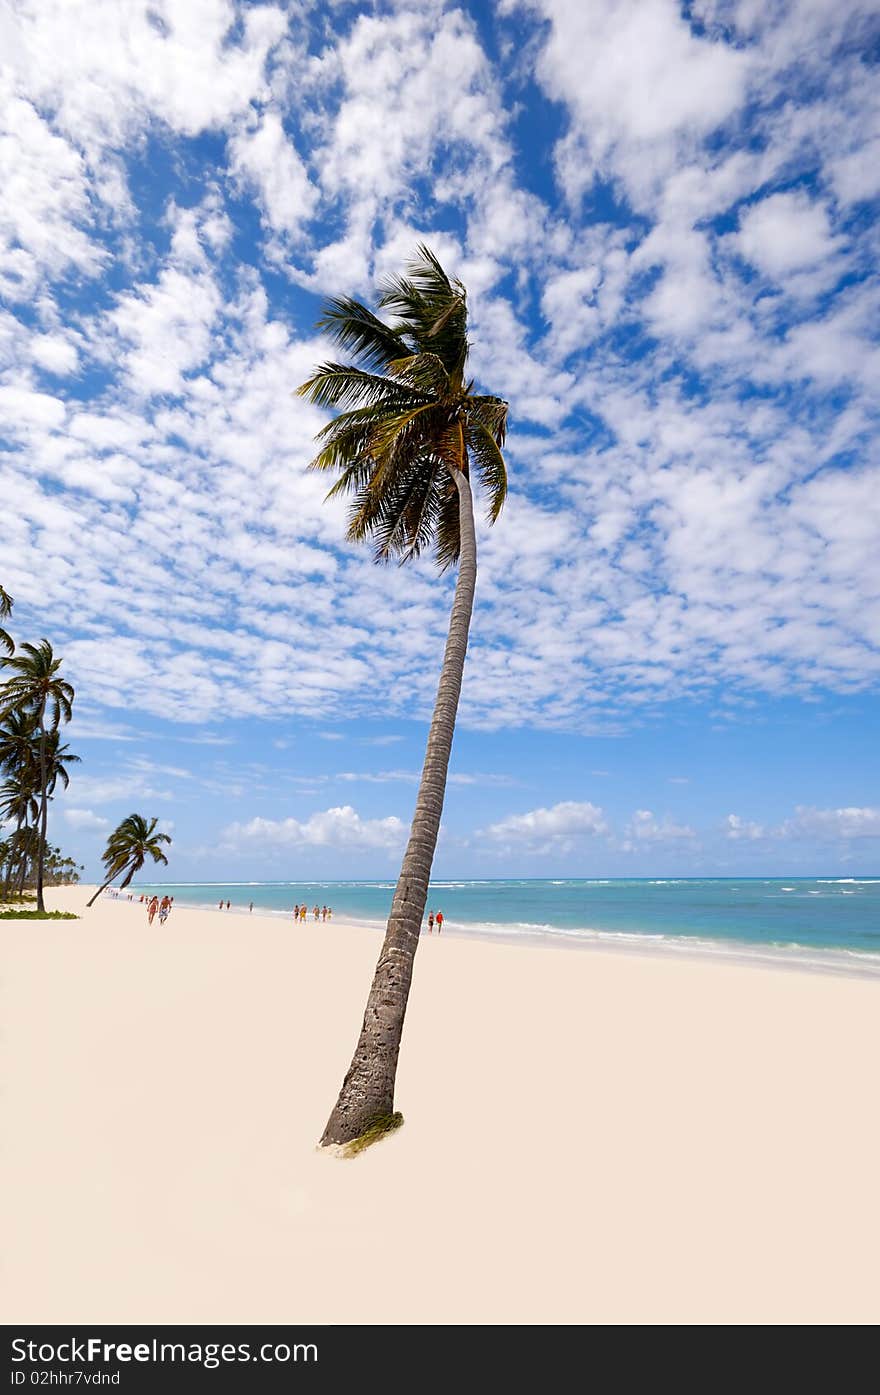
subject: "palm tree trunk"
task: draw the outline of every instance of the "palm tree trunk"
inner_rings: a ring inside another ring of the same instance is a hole
[[[86,904],[86,908],[90,908],[99,895],[110,885],[110,881],[108,881],[98,888],[98,889]]]
[[[459,566],[442,667],[411,830],[356,1049],[336,1103],[320,1141],[321,1145],[344,1144],[361,1136],[376,1121],[392,1115],[398,1055],[445,794],[447,776],[468,641],[476,579],[476,547],[472,494],[467,476],[461,470],[451,470],[459,495],[461,540]]]
[[[23,820],[23,815],[18,815],[15,833],[9,844],[9,855],[4,880],[3,897],[4,901],[11,891],[13,879],[15,874],[15,852],[18,848]]]
[[[97,890],[92,897],[86,904],[86,908],[91,907],[98,897],[124,869],[124,864],[123,867],[118,868],[108,880],[101,886]],[[128,886],[132,879],[136,869],[133,864],[128,870],[127,876],[120,884],[120,891]]]
[[[41,778],[40,831],[37,849],[37,909],[40,913],[45,911],[43,888],[48,806],[48,786],[46,752],[45,709],[45,698],[40,710],[40,770]]]

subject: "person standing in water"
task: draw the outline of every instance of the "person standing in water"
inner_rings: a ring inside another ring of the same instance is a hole
[[[249,906],[249,913],[252,913],[254,904],[253,901],[250,901]]]

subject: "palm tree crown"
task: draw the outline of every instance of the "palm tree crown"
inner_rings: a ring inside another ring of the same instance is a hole
[[[111,879],[127,868],[129,872],[125,885],[142,868],[149,855],[155,863],[167,864],[167,859],[160,844],[171,844],[171,839],[168,834],[155,832],[159,818],[147,819],[137,814],[131,814],[121,822],[109,837],[102,860]]]
[[[71,719],[74,694],[72,685],[57,675],[63,660],[55,658],[49,640],[43,639],[36,644],[24,643],[19,654],[5,660],[5,669],[13,675],[4,680],[0,701],[6,709],[13,707],[33,714],[52,728],[56,728],[61,720],[67,722]]]
[[[70,751],[69,746],[60,742],[60,733],[56,727],[47,732],[46,745],[47,779],[47,794],[52,797],[59,779],[65,791],[69,786],[70,778],[66,767],[71,764],[80,762],[80,757]]]
[[[489,521],[497,519],[506,497],[507,479],[503,454],[508,406],[500,397],[476,393],[465,372],[468,352],[466,290],[459,280],[450,279],[428,247],[421,246],[405,277],[393,277],[386,284],[378,302],[394,319],[388,324],[355,299],[329,299],[319,323],[340,347],[354,354],[355,364],[325,363],[297,391],[318,405],[341,409],[339,415],[317,434],[321,448],[311,467],[338,473],[330,494],[352,495],[348,537],[355,541],[373,540],[378,559],[400,556],[404,561],[433,545],[438,564],[444,568],[458,560],[461,540],[459,499],[452,471],[474,472],[486,495]]]
[[[20,774],[30,768],[35,770],[38,765],[38,754],[36,742],[36,721],[32,713],[13,708],[3,713],[0,728],[0,769],[12,773]]]

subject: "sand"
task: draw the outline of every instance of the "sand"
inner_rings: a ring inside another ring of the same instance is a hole
[[[353,1046],[379,942],[373,930],[177,909],[166,927],[148,930],[142,907],[105,899],[78,922],[1,923],[5,1143],[2,1158],[3,1310],[5,1322],[876,1322],[880,1317],[877,1066],[880,1043],[880,984],[788,970],[432,938],[420,946],[402,1053],[397,1101],[406,1127],[351,1162],[315,1150]],[[81,910],[85,890],[51,891],[53,906]]]

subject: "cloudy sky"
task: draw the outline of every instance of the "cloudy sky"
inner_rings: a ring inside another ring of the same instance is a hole
[[[328,350],[313,327],[324,292],[370,298],[424,238],[469,286],[475,376],[511,402],[510,499],[498,526],[482,534],[477,606],[437,870],[461,876],[880,870],[880,781],[876,739],[880,666],[877,205],[880,192],[880,14],[875,0],[516,0],[241,3],[226,0],[2,0],[0,10],[0,580],[15,597],[14,633],[52,638],[78,690],[69,740],[84,762],[52,812],[52,834],[94,871],[107,828],[134,808],[173,824],[175,879],[389,875],[409,820],[452,584],[424,565],[383,568],[343,542],[344,513],[305,470],[322,414],[290,394]]]

